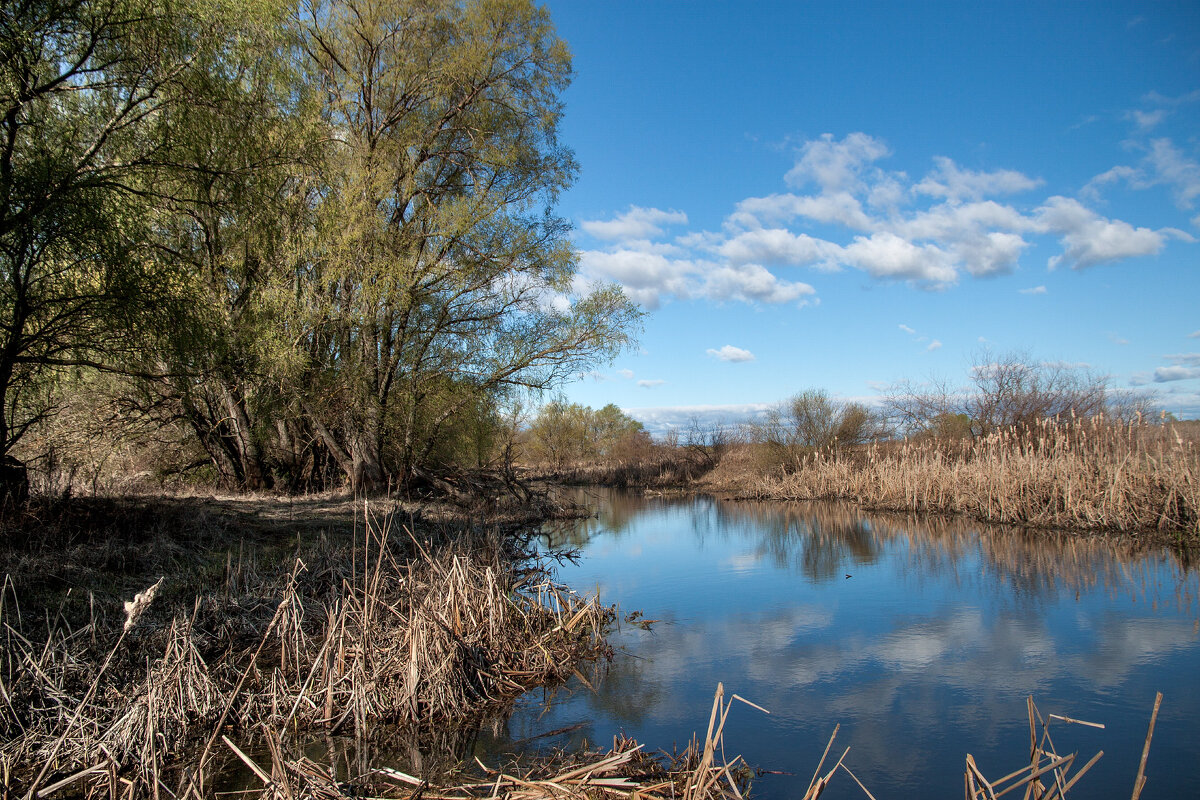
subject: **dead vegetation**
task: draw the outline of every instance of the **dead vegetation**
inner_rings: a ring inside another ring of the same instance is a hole
[[[1105,754],[1100,750],[1081,766],[1076,764],[1078,752],[1060,755],[1050,734],[1051,723],[1057,721],[1064,725],[1080,725],[1103,729],[1105,724],[1080,720],[1057,714],[1042,715],[1031,697],[1026,698],[1029,729],[1029,764],[992,781],[986,778],[971,754],[967,753],[964,783],[966,800],[994,800],[1013,791],[1022,791],[1022,797],[1038,800],[1051,800],[1064,797]],[[1138,771],[1133,781],[1132,800],[1138,800],[1147,783],[1146,766],[1155,726],[1163,696],[1160,691],[1156,696],[1143,748]]]
[[[400,800],[709,800],[741,800],[750,795],[754,778],[760,774],[740,756],[727,757],[723,731],[735,699],[763,712],[771,713],[734,693],[726,700],[724,687],[718,683],[704,738],[694,735],[684,751],[647,753],[641,744],[618,734],[607,751],[559,752],[535,758],[532,764],[512,763],[490,767],[478,759],[444,774],[422,777],[387,767],[369,767],[355,774],[296,752],[278,732],[266,740],[265,757],[257,760],[224,735],[221,744],[250,771],[248,785],[237,794],[257,800],[348,800],[355,797],[396,798]],[[1060,754],[1050,732],[1052,723],[1104,728],[1103,724],[1056,714],[1042,715],[1030,695],[1026,702],[1029,725],[1029,763],[999,778],[987,780],[973,755],[966,754],[963,778],[965,800],[995,800],[1018,790],[1026,800],[1053,800],[1066,797],[1104,755],[1102,750],[1080,765],[1078,751]],[[847,764],[851,747],[833,748],[841,726],[835,726],[800,800],[818,800],[841,772],[872,800],[874,796]],[[1162,695],[1156,697],[1132,790],[1132,800],[1138,800],[1148,781],[1146,767]]]
[[[795,470],[761,470],[743,456],[740,470],[731,465],[713,475],[709,486],[752,498],[798,500],[839,499],[882,510],[963,514],[984,521],[1044,527],[1134,532],[1157,531],[1193,539],[1200,534],[1200,449],[1192,436],[1173,425],[1149,425],[1135,421],[1123,424],[1096,418],[1063,420],[1043,419],[1025,428],[1007,427],[975,439],[920,438],[810,454]]]
[[[125,797],[205,795],[215,751],[227,748],[221,738],[253,731],[293,731],[306,728],[362,733],[381,722],[413,726],[452,725],[502,703],[530,687],[566,678],[580,660],[605,655],[603,632],[613,611],[554,582],[546,559],[535,557],[523,540],[492,529],[469,531],[403,524],[396,513],[377,517],[367,507],[348,538],[324,533],[266,547],[261,540],[234,547],[230,532],[209,524],[190,531],[180,548],[197,548],[207,530],[209,549],[194,549],[191,562],[153,533],[129,551],[109,538],[73,544],[77,559],[58,576],[48,554],[29,546],[5,554],[8,565],[23,564],[26,570],[8,572],[0,596],[0,632],[5,646],[0,672],[0,794],[6,797],[46,796],[56,791]],[[114,615],[101,575],[124,587],[154,567],[166,568],[153,590],[126,605],[126,615]],[[92,578],[90,590],[63,585],[64,579]],[[128,570],[113,569],[128,556]],[[42,574],[26,571],[37,563]]]

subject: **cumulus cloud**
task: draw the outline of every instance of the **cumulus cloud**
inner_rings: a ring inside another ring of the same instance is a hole
[[[773,228],[744,231],[723,242],[717,249],[718,253],[734,265],[751,263],[803,265],[835,256],[838,248],[829,242],[813,238],[806,234],[794,234],[786,229]]]
[[[737,266],[725,266],[707,271],[701,293],[708,298],[718,300],[737,300],[749,303],[758,302],[777,304],[801,301],[816,294],[816,290],[807,283],[782,280],[760,265],[754,263]]]
[[[856,236],[851,244],[843,249],[842,257],[845,262],[877,278],[892,278],[909,279],[937,285],[948,285],[957,282],[957,273],[953,267],[950,255],[933,244],[916,244],[893,233],[884,231],[868,237]]]
[[[624,379],[629,380],[633,378],[635,374],[633,370],[627,369],[621,369],[616,371],[616,374],[620,377]]]
[[[941,340],[933,339],[930,343],[926,348],[927,351],[934,351],[939,349],[943,346]]]
[[[953,203],[957,203],[963,200],[979,200],[986,196],[1017,193],[1030,190],[1042,184],[1042,180],[1029,177],[1019,172],[1011,170],[999,170],[988,173],[959,168],[951,158],[934,157],[936,168],[912,189],[915,193],[944,198]]]
[[[1135,227],[1123,221],[1105,218],[1073,199],[1055,196],[1037,211],[1037,219],[1047,231],[1060,235],[1064,254],[1050,258],[1047,265],[1052,269],[1060,265],[1067,265],[1074,269],[1081,269],[1103,263],[1131,257],[1158,254],[1166,243],[1166,233],[1143,227]]]
[[[728,344],[718,349],[709,348],[706,352],[708,355],[722,361],[736,363],[754,361],[756,357],[750,351]]]
[[[637,385],[642,388],[654,388],[665,384],[667,382],[662,379],[645,379],[637,381]]]
[[[1077,269],[1160,253],[1171,239],[1195,242],[1193,235],[1169,226],[1155,229],[1102,215],[1084,202],[1098,200],[1104,187],[1120,181],[1137,188],[1168,186],[1182,207],[1200,197],[1200,163],[1165,138],[1131,144],[1144,154],[1137,166],[1117,166],[1093,178],[1076,198],[1051,196],[1029,211],[995,198],[1036,190],[1044,181],[1012,169],[976,170],[939,155],[928,173],[915,180],[880,166],[891,153],[884,141],[857,131],[837,140],[830,133],[796,147],[796,162],[783,179],[792,191],[746,198],[737,203],[719,230],[694,230],[669,238],[668,227],[687,224],[686,212],[635,206],[609,220],[584,221],[583,231],[610,244],[580,253],[580,271],[586,282],[617,282],[632,300],[652,310],[672,298],[804,306],[817,303],[815,287],[783,271],[798,268],[829,272],[853,268],[878,281],[905,282],[920,288],[939,290],[957,285],[964,275],[983,277],[1013,273],[1035,240],[1053,236],[1062,247],[1046,264]],[[1044,285],[1020,290],[1027,294],[1045,294]],[[824,226],[819,232],[799,230],[804,225]]]
[[[819,139],[806,142],[800,149],[800,156],[795,165],[785,176],[786,184],[795,187],[800,187],[813,182],[825,192],[852,191],[862,188],[864,170],[873,162],[890,154],[883,141],[860,132],[848,134],[842,141],[835,141],[832,134],[823,134]]]
[[[619,249],[611,252],[595,251],[583,251],[580,255],[580,269],[587,277],[619,283],[630,298],[647,308],[654,309],[659,307],[662,295],[669,294],[684,298],[692,294],[692,278],[701,269],[689,261],[635,250]]]
[[[1180,354],[1169,354],[1164,356],[1165,360],[1177,365],[1193,367],[1200,367],[1200,353],[1184,353]]]
[[[677,211],[665,211],[654,208],[644,208],[632,205],[629,210],[611,220],[601,221],[585,221],[580,224],[586,232],[598,239],[620,241],[645,240],[662,235],[664,225],[685,224],[689,221],[685,212]]]

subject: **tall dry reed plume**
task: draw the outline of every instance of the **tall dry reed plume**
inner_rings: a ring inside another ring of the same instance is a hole
[[[964,514],[986,521],[1053,527],[1131,531],[1159,530],[1195,536],[1200,534],[1200,450],[1168,426],[1111,423],[1101,418],[1060,421],[1046,419],[1026,429],[1004,429],[972,441],[913,440],[873,445],[863,450],[808,457],[796,472],[756,477],[745,490],[756,497],[783,499],[845,499],[878,509]]]
[[[242,737],[253,731],[305,727],[361,733],[380,723],[445,724],[471,716],[528,688],[567,677],[581,659],[606,653],[602,635],[614,612],[555,583],[544,561],[517,551],[509,538],[461,536],[438,545],[368,516],[365,539],[343,548],[316,548],[302,554],[288,576],[257,576],[256,586],[236,569],[240,592],[231,592],[229,583],[190,602],[177,598],[153,620],[119,628],[96,619],[73,625],[59,614],[40,639],[27,634],[42,623],[22,619],[11,579],[0,594],[0,631],[4,644],[0,680],[0,796],[34,798],[61,790],[117,798],[205,795],[211,776],[210,761],[222,735]],[[131,606],[129,620],[145,611],[146,597]]]

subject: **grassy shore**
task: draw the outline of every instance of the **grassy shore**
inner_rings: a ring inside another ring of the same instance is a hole
[[[499,706],[532,686],[564,680],[580,661],[605,655],[603,632],[613,612],[559,584],[522,537],[497,525],[469,524],[461,509],[262,499],[162,498],[155,500],[87,500],[37,505],[5,518],[0,559],[0,631],[5,653],[0,668],[0,796],[16,798],[55,786],[71,795],[137,797],[206,796],[218,763],[248,738],[283,745],[285,732],[310,729],[362,735],[381,723],[418,728],[449,728]]]

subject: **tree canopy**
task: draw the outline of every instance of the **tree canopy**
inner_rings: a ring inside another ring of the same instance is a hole
[[[243,4],[211,0],[16,0],[0,9],[0,454],[20,453],[22,435],[62,406],[63,384],[83,369],[112,373],[111,393],[124,416],[180,432],[179,449],[196,451],[224,483],[240,487],[315,487],[343,480],[363,490],[410,482],[424,471],[455,460],[512,391],[545,390],[612,357],[629,343],[641,313],[616,286],[580,287],[568,227],[553,207],[578,170],[572,153],[557,137],[571,57],[544,10],[525,0],[313,0]]]

